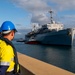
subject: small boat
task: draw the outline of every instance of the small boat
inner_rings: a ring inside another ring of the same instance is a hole
[[[22,38],[21,38],[16,41],[18,42],[24,42],[26,41]]]

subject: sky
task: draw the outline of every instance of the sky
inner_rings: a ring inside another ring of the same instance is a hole
[[[29,29],[33,26],[31,26],[32,24],[33,23],[37,23],[42,25],[43,24],[49,23],[50,21],[50,15],[49,11],[52,10],[53,12],[53,19],[58,22],[63,23],[65,28],[75,27],[75,0],[0,0],[0,27],[2,23],[7,20],[12,21],[15,25],[17,29],[22,29],[20,30]],[[18,34],[22,34],[20,33],[18,32]]]

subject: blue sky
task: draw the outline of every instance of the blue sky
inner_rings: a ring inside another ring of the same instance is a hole
[[[75,0],[0,0],[0,26],[4,21],[9,20],[11,21],[16,25],[17,29],[27,29],[31,28],[31,23],[35,23],[44,24],[49,23],[50,14],[48,12],[49,10],[53,10],[54,14],[53,12],[53,16],[55,20],[64,24],[64,27],[75,27]]]
[[[17,28],[21,28],[22,26],[25,27],[29,25],[30,23],[30,18],[28,18],[28,12],[24,10],[23,9],[18,7],[15,5],[9,0],[0,0],[0,26],[2,23],[3,22],[7,20],[11,21],[16,24]]]
[[[70,24],[69,25],[67,21],[71,20],[70,21],[71,24],[71,22],[73,23],[75,20],[75,7],[74,9],[75,5],[75,1],[73,0],[65,0],[67,1],[63,0],[64,1],[60,0],[0,0],[0,25],[1,25],[3,21],[8,20],[9,20],[15,23],[17,27],[18,28],[22,28],[26,27],[24,28],[29,28],[31,27],[31,23],[35,23],[33,22],[43,24],[44,22],[44,24],[49,22],[49,18],[50,16],[48,12],[51,8],[54,12],[54,16],[56,20],[61,22],[68,26],[72,25],[72,26],[74,25]]]

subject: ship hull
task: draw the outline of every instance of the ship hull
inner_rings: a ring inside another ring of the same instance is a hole
[[[70,46],[72,41],[72,37],[70,33],[70,30],[66,29],[58,31],[53,31],[42,33],[35,34],[29,37],[25,37],[28,39],[25,41],[29,42],[29,39],[33,36],[35,40],[36,42],[37,40],[40,44],[53,45],[69,45]]]

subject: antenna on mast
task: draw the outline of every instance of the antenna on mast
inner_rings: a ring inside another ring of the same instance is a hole
[[[53,19],[52,15],[53,11],[51,9],[49,12],[51,16],[50,18],[51,22],[52,23],[53,23]]]

